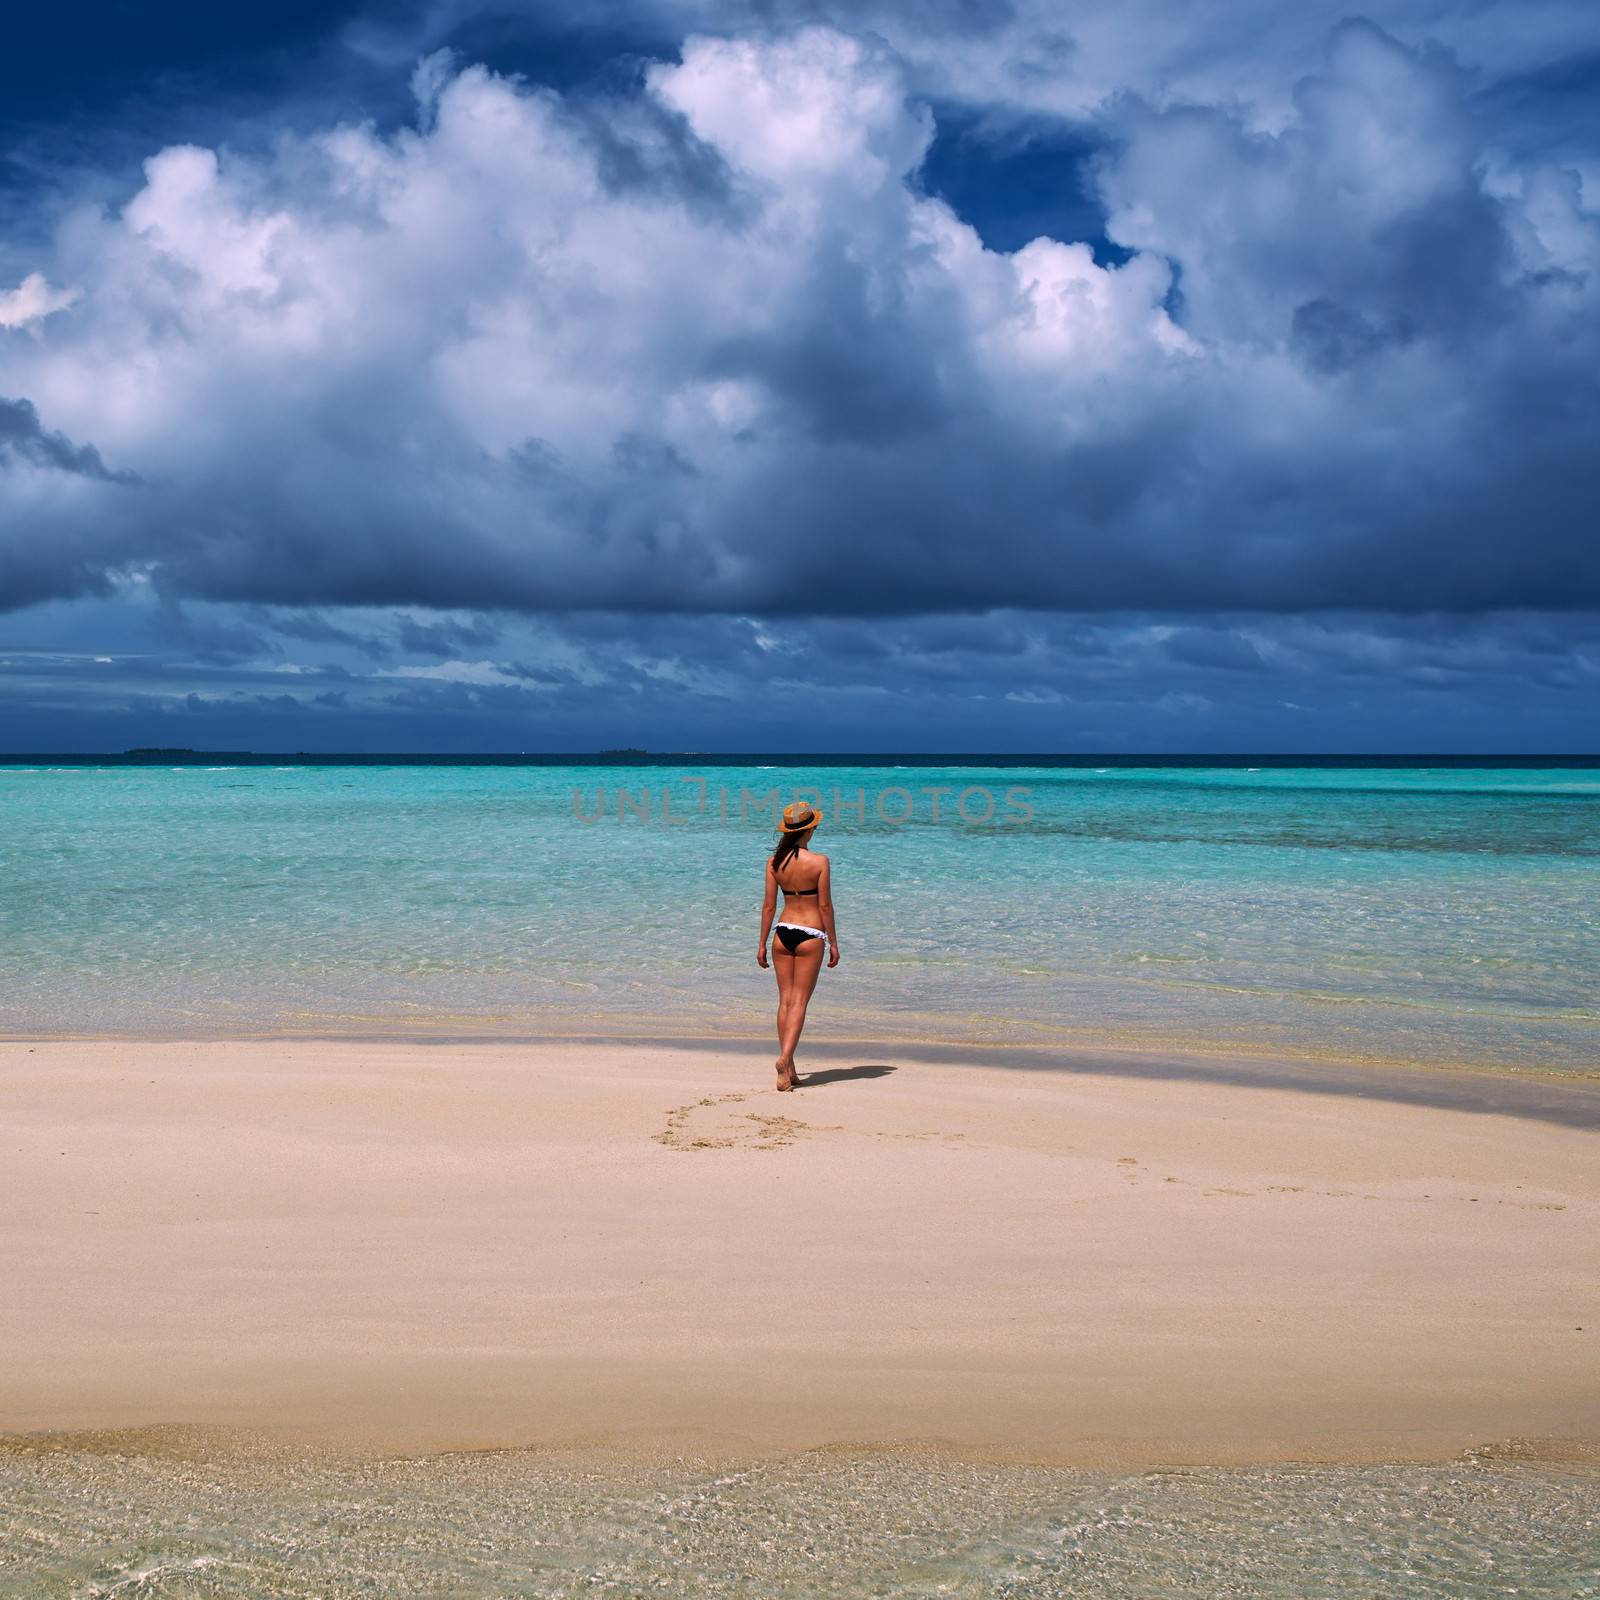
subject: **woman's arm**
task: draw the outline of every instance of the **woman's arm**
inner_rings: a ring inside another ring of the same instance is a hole
[[[819,907],[824,930],[828,937],[828,967],[836,966],[840,958],[831,891],[831,866],[824,857],[818,884]]]
[[[771,859],[767,859],[764,875],[764,887],[757,955],[758,965],[763,968],[768,967],[767,943],[776,909],[777,881]]]

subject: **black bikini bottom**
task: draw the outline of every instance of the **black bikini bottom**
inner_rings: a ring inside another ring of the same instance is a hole
[[[802,928],[779,924],[775,929],[775,935],[789,953],[793,955],[801,944],[820,937],[818,934]]]

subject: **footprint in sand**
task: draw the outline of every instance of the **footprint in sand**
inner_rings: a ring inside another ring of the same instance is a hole
[[[668,1110],[664,1130],[653,1136],[655,1141],[675,1150],[696,1151],[736,1149],[777,1150],[813,1134],[843,1131],[836,1126],[815,1125],[790,1116],[738,1110],[751,1098],[748,1094],[734,1093],[702,1098]]]
[[[772,1150],[783,1148],[805,1138],[853,1131],[871,1139],[961,1145],[967,1141],[964,1134],[930,1129],[880,1130],[849,1130],[838,1124],[815,1124],[795,1116],[742,1109],[753,1096],[736,1092],[700,1098],[669,1110],[662,1131],[652,1136],[654,1141],[676,1150],[695,1151],[739,1149]]]
[[[1437,1203],[1444,1200],[1478,1204],[1482,1197],[1472,1196],[1437,1197],[1427,1193],[1420,1195],[1388,1195],[1344,1189],[1312,1190],[1302,1185],[1273,1184],[1265,1186],[1265,1192],[1277,1194],[1308,1194],[1318,1198],[1358,1198],[1371,1201],[1387,1200],[1401,1204]],[[1493,1204],[1511,1206],[1521,1209],[1560,1212],[1567,1209],[1565,1203],[1533,1201],[1491,1196]],[[1207,1195],[1250,1196],[1255,1191],[1223,1186],[1213,1186],[1202,1191]],[[1189,1185],[1189,1180],[1167,1175],[1163,1181],[1169,1184]]]

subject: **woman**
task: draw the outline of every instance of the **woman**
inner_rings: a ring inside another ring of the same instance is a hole
[[[828,858],[807,848],[823,814],[802,802],[794,802],[783,811],[778,845],[766,864],[757,964],[768,966],[767,937],[772,930],[771,962],[780,992],[777,1019],[779,1054],[776,1062],[778,1091],[789,1092],[798,1086],[793,1055],[804,1024],[808,1003],[818,978],[825,949],[829,967],[837,966],[840,958],[834,919]],[[780,888],[785,895],[784,918],[773,924],[777,895]]]

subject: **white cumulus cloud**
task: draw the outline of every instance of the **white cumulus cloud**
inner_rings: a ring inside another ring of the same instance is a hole
[[[79,298],[81,291],[75,289],[53,290],[41,273],[34,272],[27,275],[15,289],[0,290],[0,328],[20,328],[70,306]]]
[[[1600,561],[1589,538],[1597,224],[1570,172],[1487,154],[1460,70],[1443,54],[1354,23],[1336,28],[1274,130],[1243,109],[1124,94],[1100,177],[1120,266],[1078,240],[1044,238],[1003,254],[917,181],[935,123],[904,52],[833,27],[737,38],[694,36],[610,108],[606,128],[562,95],[433,55],[417,73],[418,121],[393,133],[341,124],[246,158],[188,145],[152,153],[140,188],[117,209],[72,212],[27,291],[27,335],[0,343],[0,507],[17,531],[0,543],[0,606],[95,589],[136,570],[168,594],[277,603],[886,611],[981,603],[1072,607],[1559,604],[1600,595]],[[81,287],[70,317],[49,318],[46,274]]]

